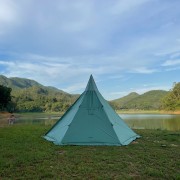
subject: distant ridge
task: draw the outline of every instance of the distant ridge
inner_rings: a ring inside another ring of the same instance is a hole
[[[19,88],[17,89],[28,88],[34,86],[44,86],[39,83],[33,80],[28,79],[24,78],[15,77],[7,78],[6,76],[0,75],[0,84],[6,86],[13,88]]]
[[[14,90],[21,89],[29,88],[35,86],[43,88],[47,90],[50,90],[63,93],[67,93],[54,87],[48,86],[44,86],[36,81],[34,80],[24,78],[14,77],[7,78],[6,76],[0,75],[0,84],[11,88]]]
[[[4,85],[4,86],[12,88],[12,92],[11,94],[13,98],[13,107],[14,111],[21,112],[33,112],[56,111],[58,112],[67,110],[68,107],[76,100],[79,95],[73,95],[58,89],[54,87],[48,86],[44,86],[41,84],[33,80],[29,79],[16,77],[8,78],[2,75],[0,75],[0,85]]]
[[[54,87],[49,86],[45,86],[33,80],[29,79],[16,77],[8,78],[6,76],[0,75],[0,85],[3,85],[12,88],[12,94],[14,97],[18,107],[18,111],[38,111],[52,111],[64,111],[76,100],[79,95],[73,95],[58,89]],[[152,110],[156,110],[160,108],[162,99],[167,95],[168,91],[158,90],[152,90],[140,95],[134,91],[126,96],[108,102],[113,106],[113,108],[117,110],[122,109],[129,109]]]
[[[160,90],[151,90],[153,91],[149,91],[141,95],[138,94],[134,92],[129,94],[128,95],[118,99],[116,99],[110,102],[112,106],[116,109],[133,109],[150,110],[156,110],[160,108],[162,99],[167,95],[168,91]]]
[[[133,99],[138,97],[139,96],[140,96],[138,93],[134,92],[131,93],[121,98],[116,99],[111,101],[112,102],[120,104],[124,104],[132,100]]]

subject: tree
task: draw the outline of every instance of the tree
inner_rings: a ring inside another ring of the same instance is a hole
[[[11,101],[11,93],[12,89],[2,85],[0,85],[0,110],[2,110],[6,109],[8,105]]]
[[[167,97],[166,95],[162,102],[162,108],[168,110],[179,110],[180,108],[180,82],[176,83],[175,82],[173,88],[167,95]]]

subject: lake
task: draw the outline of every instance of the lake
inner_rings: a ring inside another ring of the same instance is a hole
[[[120,116],[128,125],[130,127],[134,129],[154,129],[169,130],[176,131],[180,130],[180,115],[160,114],[121,114]],[[39,124],[52,125],[59,119],[61,115],[59,114],[54,115],[50,115],[38,113],[29,113],[27,114],[17,114],[16,117],[16,122],[13,124]],[[7,119],[1,116],[0,117],[0,126],[3,126],[7,124]]]
[[[180,130],[180,115],[161,114],[121,114],[120,116],[131,128],[136,129],[154,129],[169,130],[176,131]]]

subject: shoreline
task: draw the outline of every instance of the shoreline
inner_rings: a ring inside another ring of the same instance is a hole
[[[169,114],[180,115],[180,111],[179,110],[177,111],[171,111],[157,110],[152,111],[154,110],[116,110],[116,113],[121,114]]]
[[[180,110],[176,111],[172,111],[156,110],[115,110],[116,113],[121,114],[169,114],[180,115]],[[50,115],[57,114],[61,113],[59,114],[63,114],[66,112],[15,112],[12,114],[28,114],[30,115],[34,113],[37,114],[48,114]],[[2,116],[5,116],[6,117],[10,115],[12,113],[6,112],[0,112],[1,117]]]

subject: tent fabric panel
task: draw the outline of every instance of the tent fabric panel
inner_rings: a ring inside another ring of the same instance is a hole
[[[44,137],[45,139],[49,138],[47,139],[53,139],[50,141],[53,141],[55,143],[60,143],[60,142],[63,138],[65,134],[68,129],[70,124],[73,120],[73,119],[77,112],[79,108],[80,103],[81,104],[83,97],[82,95],[71,108],[65,113],[51,129],[52,130],[48,131]]]
[[[93,109],[91,110],[95,109],[102,108],[102,105],[100,101],[97,96],[96,92],[94,91],[88,91],[86,92],[85,92],[83,100],[80,106],[82,108],[89,109]]]
[[[104,110],[106,113],[106,114],[113,125],[113,127],[118,137],[121,144],[124,145],[128,145],[125,143],[129,142],[129,143],[133,141],[135,139],[141,137],[138,135],[130,128],[128,126],[120,117],[112,108],[108,103],[102,96],[98,91],[97,94],[102,104],[103,104]]]
[[[45,135],[49,133],[52,129],[54,129],[55,126],[61,122],[62,124],[61,120],[62,122],[62,118],[63,120],[64,118],[68,113],[69,115],[69,113],[71,110],[72,109],[75,107],[77,107],[77,104],[80,104],[82,100],[83,96],[83,94],[81,94],[81,95],[74,103],[63,115],[51,128]]]
[[[104,114],[105,113],[101,110],[95,110],[93,115],[89,114],[88,110],[86,109],[80,108],[76,116],[70,126],[62,141],[63,144],[78,144],[76,143],[85,144],[101,144],[99,143],[106,144],[117,144],[120,142],[119,141],[110,123]],[[99,116],[96,115],[98,114]]]
[[[55,144],[60,145],[61,144],[63,143],[61,143],[65,133],[66,133],[69,127],[67,126],[63,126],[65,127],[61,127],[57,130],[59,131],[52,131],[48,134],[45,136],[44,137],[45,139],[51,141]]]
[[[130,144],[130,143],[138,138],[140,138],[140,136],[136,134],[135,136],[131,136],[129,139],[125,139],[127,140],[123,142],[122,145],[126,145]]]

